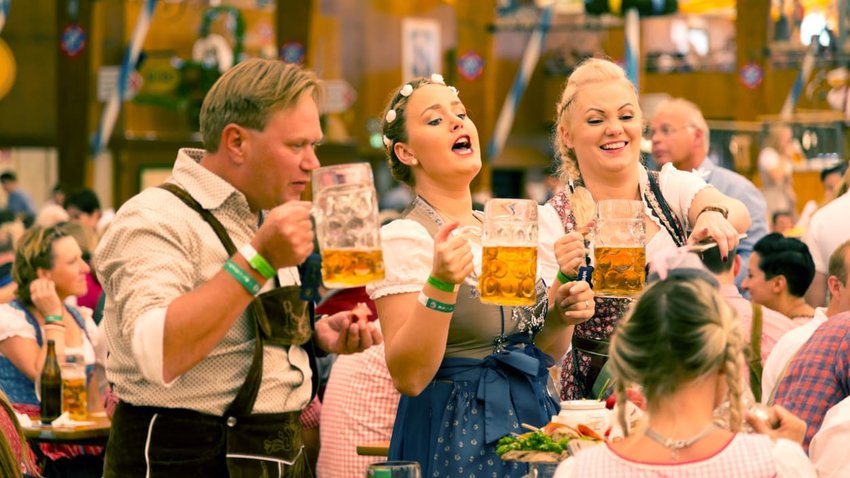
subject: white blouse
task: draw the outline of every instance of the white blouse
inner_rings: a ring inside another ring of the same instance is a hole
[[[382,227],[381,236],[385,266],[385,278],[367,285],[366,289],[371,299],[375,300],[388,295],[421,291],[432,269],[434,244],[433,239],[424,227],[416,221],[405,219],[398,219]],[[556,212],[550,207],[538,206],[538,254],[537,277],[543,279],[547,286],[551,285],[555,280],[558,268],[554,253],[554,242],[564,234],[564,229]],[[470,241],[473,258],[475,278],[480,275],[483,249],[481,244],[475,241]],[[467,277],[467,282],[474,286],[477,285],[473,277]]]

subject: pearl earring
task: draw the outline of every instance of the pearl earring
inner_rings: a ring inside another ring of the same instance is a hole
[[[412,158],[410,161],[409,167],[410,166],[414,166],[418,165],[418,160],[416,158]]]

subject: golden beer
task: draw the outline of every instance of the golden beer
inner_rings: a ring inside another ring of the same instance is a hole
[[[327,249],[322,251],[322,276],[325,287],[332,288],[343,288],[361,286],[373,281],[385,278],[382,249],[370,250],[338,249]]]
[[[512,246],[483,246],[482,271],[479,279],[480,299],[482,303],[516,306],[526,306],[536,304],[537,247],[533,246],[516,247]]]
[[[644,288],[646,262],[644,246],[634,247],[599,246],[594,249],[595,265],[592,278],[594,292],[598,296],[629,297],[637,294]]]
[[[87,404],[86,381],[85,377],[78,378],[62,379],[63,387],[63,398],[62,402],[63,406],[63,411],[69,412],[70,419],[79,421],[87,419]]]

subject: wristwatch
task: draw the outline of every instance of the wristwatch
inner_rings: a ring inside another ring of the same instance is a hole
[[[717,212],[723,215],[724,218],[728,219],[729,212],[727,208],[720,206],[712,205],[708,205],[703,208],[699,213],[697,217],[703,213],[711,211],[713,212]]]

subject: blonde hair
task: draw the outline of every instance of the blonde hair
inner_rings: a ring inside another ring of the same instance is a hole
[[[700,108],[694,103],[683,98],[675,98],[666,100],[657,107],[657,111],[670,107],[682,109],[686,114],[687,125],[695,128],[703,133],[703,153],[707,155],[710,148],[710,130]]]
[[[556,124],[553,143],[555,152],[559,155],[561,161],[558,172],[558,176],[564,184],[581,179],[581,174],[576,156],[573,150],[564,143],[561,132],[562,129],[567,130],[571,121],[570,109],[578,93],[595,84],[608,81],[621,81],[631,87],[637,96],[637,91],[634,85],[627,77],[625,72],[621,67],[609,60],[595,58],[591,58],[581,62],[567,80],[559,102],[557,108]],[[642,120],[643,115],[638,105],[635,106]]]
[[[13,278],[18,286],[16,295],[22,303],[29,306],[33,304],[30,292],[30,285],[38,276],[38,268],[49,270],[54,266],[53,244],[59,239],[70,235],[63,224],[49,227],[34,226],[25,232],[18,242],[12,273]]]
[[[227,71],[219,78],[206,95],[200,113],[200,128],[205,148],[208,152],[214,152],[219,149],[222,130],[231,123],[255,130],[263,130],[270,115],[278,111],[293,107],[303,94],[309,93],[318,104],[319,98],[318,80],[315,74],[296,65],[285,63],[281,61],[253,58],[241,62]]]
[[[743,343],[736,313],[726,302],[717,289],[700,277],[686,278],[676,276],[657,282],[646,289],[625,320],[620,323],[617,331],[611,340],[609,365],[614,379],[616,396],[620,412],[618,417],[623,430],[627,430],[625,412],[626,389],[629,384],[640,384],[651,409],[661,397],[669,396],[683,385],[719,369],[726,378],[730,408],[729,426],[732,431],[738,431],[742,423],[742,394],[741,369],[743,365]]]

